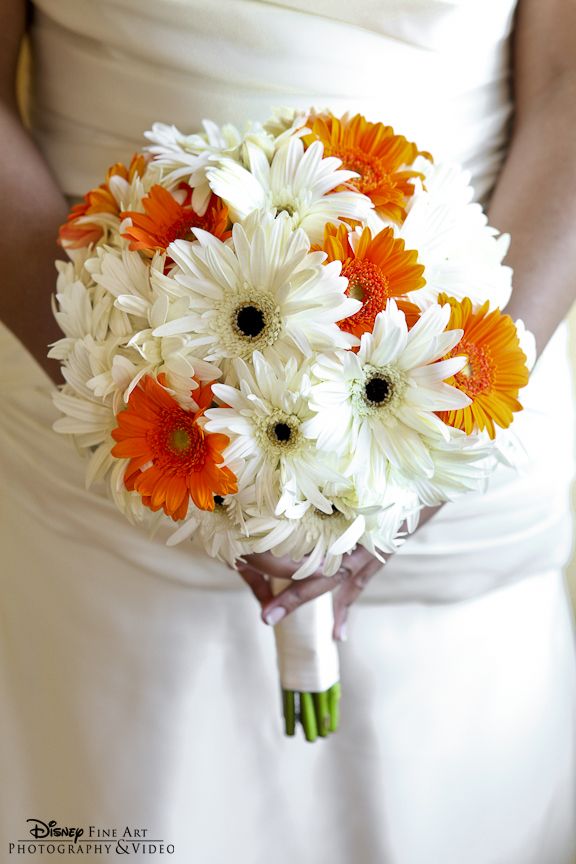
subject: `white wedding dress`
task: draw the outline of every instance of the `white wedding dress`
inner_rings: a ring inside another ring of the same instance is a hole
[[[2,611],[0,688],[1,856],[8,862],[8,842],[29,838],[27,818],[85,827],[147,828],[147,838],[175,844],[170,860],[183,864],[507,864],[572,864],[574,859],[576,674],[572,626],[561,570],[570,552],[568,489],[572,471],[571,398],[564,330],[560,328],[535,370],[515,427],[527,454],[519,473],[501,468],[487,492],[444,507],[377,575],[351,614],[350,639],[341,649],[343,691],[342,726],[337,735],[312,745],[282,736],[273,633],[260,622],[256,603],[235,575],[189,545],[171,548],[126,523],[105,498],[84,490],[82,461],[69,441],[52,431],[51,383],[6,330],[0,342],[0,506]],[[142,145],[141,133],[156,119],[193,131],[204,116],[220,122],[264,119],[274,105],[329,107],[336,112],[354,110],[391,124],[441,159],[461,160],[471,170],[479,198],[487,199],[504,157],[510,110],[508,51],[514,0],[274,0],[37,0],[32,42],[34,67],[33,124],[37,139],[66,195],[78,196],[101,181],[106,167]],[[168,856],[141,850],[131,860],[154,861]],[[44,850],[34,861],[70,860]],[[117,860],[103,849],[82,860]]]

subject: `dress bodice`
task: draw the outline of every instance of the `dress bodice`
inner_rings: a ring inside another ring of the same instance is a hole
[[[34,65],[31,125],[66,194],[79,196],[100,179],[107,165],[126,157],[143,144],[142,133],[154,121],[173,123],[186,131],[194,131],[204,117],[242,125],[246,119],[264,120],[275,105],[328,108],[339,114],[351,109],[391,125],[440,159],[458,160],[471,170],[479,199],[487,196],[503,158],[510,113],[508,42],[516,0],[315,0],[277,0],[271,3],[256,0],[37,0],[32,35]]]

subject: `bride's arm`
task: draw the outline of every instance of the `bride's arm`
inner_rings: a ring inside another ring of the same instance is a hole
[[[559,323],[566,315],[576,295],[576,6],[571,0],[521,0],[516,21],[514,47],[515,120],[511,147],[492,198],[489,214],[491,224],[512,235],[511,247],[506,262],[514,268],[514,291],[506,312],[515,319],[522,318],[535,335],[539,352],[543,349]]]
[[[26,5],[24,0],[0,0],[0,187],[2,191],[0,198],[0,258],[2,270],[2,287],[0,293],[0,318],[17,336],[54,380],[59,380],[58,364],[46,358],[47,344],[62,336],[50,312],[50,297],[55,285],[54,260],[61,254],[55,242],[59,225],[66,219],[66,203],[41,155],[20,121],[16,97],[16,75],[19,51],[26,24]]]
[[[506,311],[513,319],[522,318],[535,335],[539,352],[543,349],[576,296],[576,53],[573,46],[576,29],[576,3],[567,0],[520,0],[513,36],[513,73],[515,108],[514,126],[508,155],[494,192],[489,213],[490,222],[513,237],[507,261],[514,269],[514,293]],[[250,566],[240,571],[261,603],[263,619],[272,624],[282,608],[287,613],[322,593],[336,588],[335,601],[336,635],[345,619],[347,611],[380,564],[361,547],[344,560],[347,565],[334,579],[316,575],[293,584],[280,595],[273,597],[262,572],[289,578],[294,566],[286,559],[274,559],[272,555],[248,556]],[[436,511],[428,511],[422,522]]]

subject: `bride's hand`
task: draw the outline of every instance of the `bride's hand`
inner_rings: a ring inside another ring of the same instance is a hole
[[[327,577],[318,572],[304,579],[296,580],[279,594],[273,595],[269,581],[269,577],[291,580],[294,573],[300,565],[287,556],[279,558],[269,553],[255,554],[245,556],[246,564],[238,564],[238,571],[244,580],[248,584],[261,606],[263,620],[268,624],[275,624],[298,607],[314,599],[328,591],[334,591],[334,626],[333,635],[336,640],[346,639],[345,628],[349,608],[355,601],[371,578],[384,565],[360,545],[351,553],[343,558],[342,565],[334,576]]]
[[[335,575],[328,577],[318,571],[307,578],[296,580],[276,596],[272,593],[269,577],[290,580],[300,565],[287,556],[277,557],[269,553],[245,555],[246,564],[238,563],[238,572],[250,588],[261,606],[262,618],[265,623],[273,625],[300,606],[329,591],[334,591],[334,638],[343,641],[346,637],[346,623],[349,609],[356,600],[375,573],[385,565],[362,547],[358,545],[353,552],[344,557],[340,568]],[[421,510],[418,525],[418,531],[441,507],[425,507]]]

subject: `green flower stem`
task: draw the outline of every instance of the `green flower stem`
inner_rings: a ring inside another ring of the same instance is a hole
[[[306,740],[312,742],[316,740],[318,736],[318,730],[313,698],[311,693],[300,693],[300,719],[304,729]]]
[[[297,722],[300,722],[303,728],[306,740],[312,742],[319,737],[326,737],[331,733],[337,731],[339,724],[339,704],[341,693],[339,681],[326,691],[320,692],[300,692],[282,689],[282,694],[285,734],[291,737],[295,735]]]
[[[339,721],[339,703],[341,695],[341,687],[339,682],[337,682],[327,691],[327,695],[330,719],[329,730],[330,732],[334,732],[338,729]]]
[[[315,709],[318,732],[321,737],[325,737],[328,735],[330,727],[330,715],[328,701],[328,691],[313,693],[314,705]]]
[[[290,690],[283,690],[283,706],[285,722],[285,731],[287,736],[294,736],[296,725],[296,705],[295,692]]]

